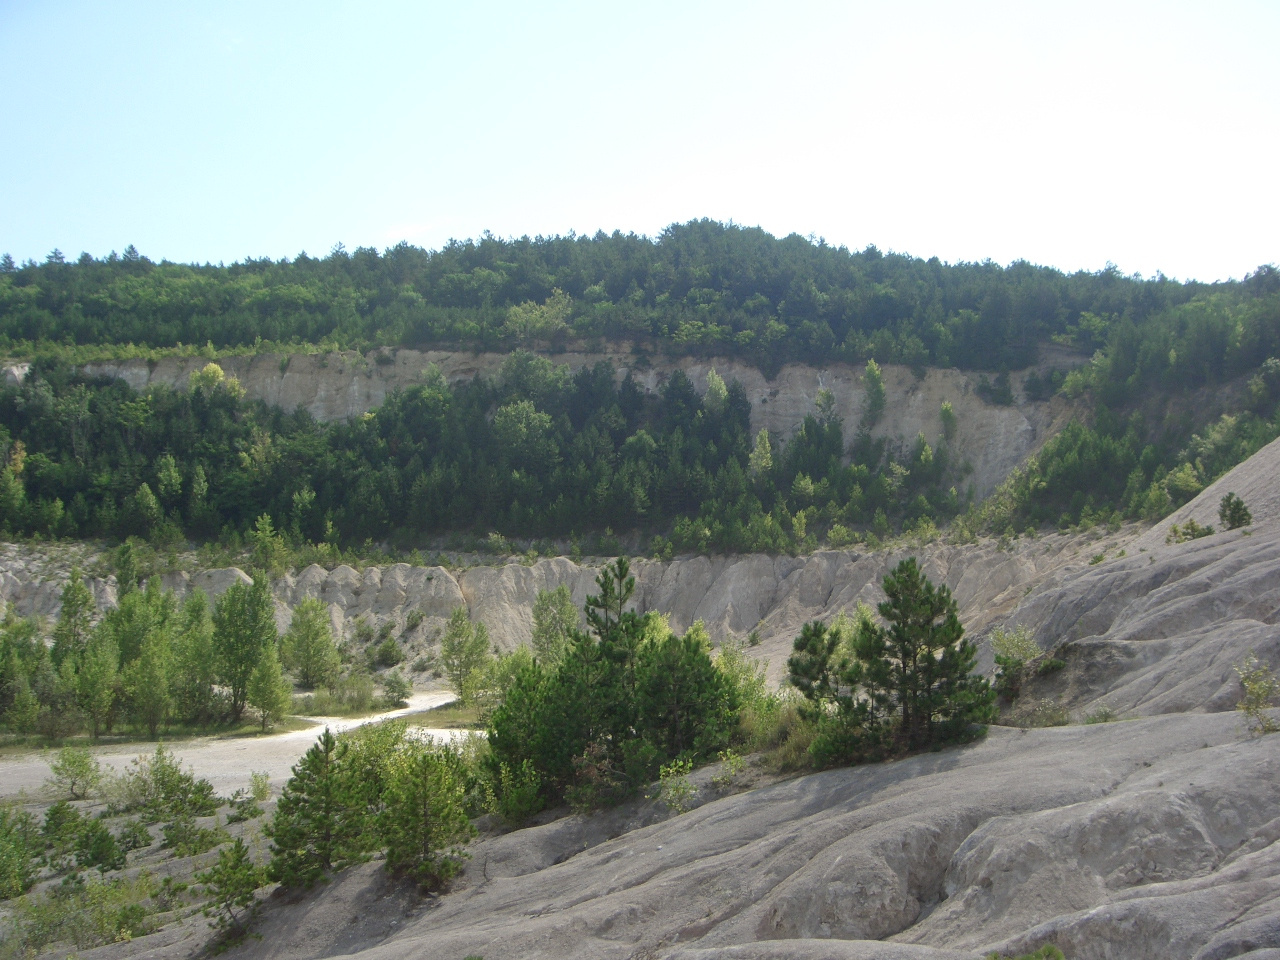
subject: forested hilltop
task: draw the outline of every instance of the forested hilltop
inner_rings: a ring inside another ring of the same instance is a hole
[[[739,355],[771,368],[787,360],[896,363],[995,370],[1020,369],[1035,361],[1038,343],[1052,336],[1091,351],[1113,341],[1130,345],[1144,373],[1200,382],[1254,366],[1276,352],[1268,344],[1235,336],[1238,323],[1250,325],[1256,299],[1274,293],[1280,278],[1263,268],[1244,281],[1212,285],[1122,276],[1117,269],[1069,274],[1024,262],[948,264],[868,249],[858,252],[793,235],[778,240],[762,230],[704,220],[668,227],[657,239],[625,234],[453,242],[436,252],[401,244],[380,253],[371,247],[279,261],[250,259],[227,266],[154,263],[129,246],[123,255],[69,262],[56,250],[41,264],[0,261],[0,349],[29,354],[44,344],[243,347],[262,341],[364,349],[377,345],[453,344],[499,349],[534,340],[554,345],[571,338],[647,338],[669,350]]]
[[[613,533],[637,534],[659,556],[672,551],[801,551],[910,533],[926,537],[959,515],[958,534],[1161,517],[1280,432],[1280,271],[1263,266],[1242,281],[1209,285],[1124,277],[1113,269],[1071,275],[1026,264],[945,264],[867,250],[858,253],[793,236],[778,240],[757,229],[697,221],[670,227],[655,239],[625,235],[456,242],[435,253],[407,246],[212,267],[152,262],[134,252],[69,263],[55,251],[44,264],[0,262],[0,349],[35,361],[25,382],[0,389],[0,528],[11,535],[141,537],[163,546],[189,539],[319,551],[320,558],[363,543],[425,549],[445,538],[585,541],[610,554],[620,547]],[[213,361],[189,385],[136,392],[123,382],[88,379],[77,363],[101,355],[201,354],[215,362],[226,350],[306,350],[432,344],[514,351],[496,378],[451,384],[432,374],[357,421],[323,424],[251,401]],[[1064,394],[1082,414],[980,508],[968,498],[965,465],[953,450],[954,413],[944,405],[941,436],[889,438],[874,429],[884,401],[878,363],[980,368],[979,393],[992,405]],[[606,364],[573,372],[553,361],[567,344],[624,338],[634,352],[744,357],[768,372],[787,359],[856,362],[863,370],[867,414],[860,423],[842,423],[827,398],[788,440],[750,429],[750,404],[737,384],[711,377],[705,396],[680,372],[649,394]],[[1093,359],[1075,369],[1022,372],[1051,340]]]

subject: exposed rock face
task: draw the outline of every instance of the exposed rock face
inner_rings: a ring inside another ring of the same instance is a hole
[[[994,949],[1014,955],[1055,942],[1074,960],[1239,957],[1251,946],[1280,945],[1280,792],[1280,758],[1275,739],[1246,739],[1235,715],[1169,715],[1115,724],[1023,731],[996,728],[979,745],[890,763],[814,775],[717,800],[703,776],[702,805],[687,814],[645,826],[653,804],[632,810],[630,826],[609,812],[600,817],[621,833],[613,840],[591,834],[589,821],[561,821],[474,843],[462,883],[392,937],[357,953],[372,960],[433,956],[616,958],[811,960],[833,958],[972,959]],[[247,947],[246,957],[298,958],[327,955],[327,931],[340,938],[346,917],[334,922],[334,901],[344,899],[341,878],[314,903],[267,915],[264,940]],[[370,881],[354,876],[356,892]]]
[[[498,374],[506,354],[402,350],[361,355],[354,353],[244,356],[218,361],[227,373],[238,377],[248,395],[287,410],[304,409],[321,421],[348,419],[380,406],[393,391],[421,384],[424,372],[434,363],[451,383]],[[910,443],[922,432],[931,444],[941,436],[941,403],[951,401],[959,424],[954,449],[974,470],[969,478],[979,498],[990,492],[1020,461],[1050,437],[1063,410],[1051,403],[1024,403],[1008,407],[988,405],[974,394],[974,378],[957,370],[930,370],[919,379],[906,367],[884,366],[886,410],[874,433]],[[851,432],[860,421],[866,403],[861,370],[840,362],[821,368],[789,363],[770,381],[757,368],[732,359],[662,358],[643,362],[627,349],[601,353],[561,353],[550,358],[575,370],[605,360],[613,363],[620,379],[629,372],[644,391],[657,391],[677,368],[683,370],[702,392],[712,367],[727,381],[740,380],[752,404],[752,430],[765,428],[784,439],[791,437],[807,415],[816,413],[816,396],[822,387],[833,391],[837,412]],[[84,365],[86,375],[119,377],[139,391],[158,384],[185,390],[191,373],[203,368],[205,359],[170,357],[152,364],[139,360],[98,362]]]
[[[1069,667],[1050,689],[1076,707],[1096,703],[1120,712],[1147,713],[1230,709],[1240,693],[1233,665],[1252,652],[1271,667],[1280,667],[1280,467],[1280,441],[1274,442],[1219,480],[1163,522],[1126,545],[1126,556],[1080,570],[1062,570],[1046,578],[1006,619],[1030,627],[1042,649],[1060,648]],[[1164,543],[1170,525],[1191,518],[1216,525],[1218,504],[1228,490],[1243,496],[1255,519],[1248,530],[1224,531],[1182,544]]]

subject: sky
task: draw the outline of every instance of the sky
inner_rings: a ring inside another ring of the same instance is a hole
[[[41,261],[55,246],[70,258],[134,246],[156,261],[215,262],[408,243],[437,249],[452,239],[624,231],[656,236],[668,224],[707,217],[860,249],[867,246],[948,261],[1029,261],[1071,271],[1116,265],[1123,272],[1211,281],[1243,276],[1263,263],[1280,263],[1280,1],[1218,0],[1214,3],[1049,2],[525,3],[97,3],[0,1],[0,252]]]

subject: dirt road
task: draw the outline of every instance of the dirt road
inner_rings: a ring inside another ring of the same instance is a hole
[[[306,751],[326,725],[336,732],[420,712],[443,705],[456,698],[451,692],[438,691],[414,694],[407,707],[359,718],[311,717],[311,727],[267,736],[206,737],[183,741],[170,747],[184,768],[189,766],[197,776],[209,779],[218,795],[228,796],[236,790],[249,788],[251,771],[267,771],[274,792],[278,792],[290,775],[291,768]],[[37,797],[50,774],[49,763],[57,754],[52,749],[14,758],[0,758],[0,798]],[[154,746],[133,743],[92,748],[92,752],[102,765],[119,773],[126,769],[136,756],[154,751]],[[460,730],[424,730],[428,734],[447,740],[458,737]]]

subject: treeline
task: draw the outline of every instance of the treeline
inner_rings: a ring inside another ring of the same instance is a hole
[[[1070,274],[1018,261],[1005,268],[990,262],[949,264],[867,249],[858,252],[793,235],[778,239],[759,229],[702,220],[670,226],[654,239],[631,234],[471,240],[428,251],[401,243],[380,253],[371,247],[279,261],[250,259],[227,266],[154,263],[129,246],[124,255],[68,261],[56,250],[41,264],[0,260],[0,348],[28,353],[59,344],[205,345],[242,348],[260,340],[362,349],[377,345],[510,347],[533,340],[553,345],[583,338],[638,339],[666,350],[741,355],[769,369],[786,360],[878,362],[988,369],[1019,369],[1034,361],[1038,343],[1053,336],[1091,350],[1115,335],[1146,341],[1148,324],[1199,326],[1205,318],[1172,315],[1195,302],[1209,313],[1229,311],[1272,275],[1265,268],[1243,283],[1209,284],[1122,276],[1115,268]],[[1211,333],[1203,345],[1219,347]]]
[[[195,731],[234,726],[251,715],[264,730],[292,711],[294,685],[286,673],[292,673],[305,690],[322,688],[333,707],[366,710],[373,704],[379,646],[340,648],[332,634],[326,610],[318,600],[304,601],[295,608],[289,630],[282,637],[275,625],[274,604],[264,575],[249,584],[234,583],[212,605],[198,589],[180,603],[171,590],[163,589],[157,576],[140,589],[131,575],[131,545],[124,545],[116,558],[120,600],[96,622],[93,597],[76,568],[61,595],[61,609],[49,643],[39,620],[16,616],[10,608],[0,624],[0,725],[17,735],[40,734],[53,742],[85,731],[94,740],[129,727],[153,740],[167,730]],[[410,682],[396,670],[381,677],[386,705],[399,707],[410,690]]]
[[[269,569],[274,546],[362,544],[370,539],[406,549],[447,533],[562,538],[607,530],[647,530],[659,556],[672,550],[786,551],[852,544],[859,530],[881,538],[905,524],[933,528],[965,506],[963,470],[949,448],[956,417],[944,404],[945,438],[932,446],[921,436],[903,450],[837,419],[828,392],[785,447],[762,431],[752,437],[746,391],[711,374],[705,397],[677,370],[658,394],[647,395],[605,363],[575,373],[526,351],[510,355],[495,382],[479,379],[449,387],[438,374],[389,398],[381,408],[351,422],[324,424],[249,401],[215,363],[193,377],[189,391],[154,388],[142,395],[117,380],[87,381],[62,364],[38,363],[22,385],[0,388],[0,529],[12,535],[138,537],[163,546],[187,538],[255,543]],[[875,361],[867,364],[869,422],[884,408],[883,387]]]

